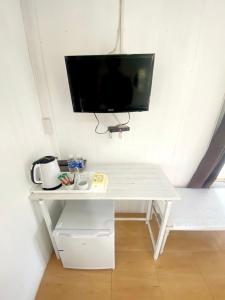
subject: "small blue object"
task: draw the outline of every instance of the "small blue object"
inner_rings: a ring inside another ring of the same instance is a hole
[[[79,162],[80,168],[84,168],[85,164],[84,165],[84,160],[82,159],[76,161]]]
[[[68,163],[68,168],[71,169],[75,169],[79,168],[80,169],[84,167],[84,160],[69,160]]]

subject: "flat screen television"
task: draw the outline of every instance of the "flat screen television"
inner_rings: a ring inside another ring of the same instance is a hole
[[[66,56],[65,60],[69,84],[73,108],[73,112],[93,112],[98,113],[121,112],[148,111],[149,107],[149,101],[151,89],[154,63],[154,54],[135,54],[127,55],[123,54],[121,55],[102,55],[80,56]]]

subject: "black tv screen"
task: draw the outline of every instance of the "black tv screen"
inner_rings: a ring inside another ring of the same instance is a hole
[[[149,110],[149,101],[151,89],[154,63],[154,54],[134,54],[130,55],[112,55],[78,56],[66,56],[65,59],[68,78],[73,108],[74,112],[101,112],[105,113],[110,112],[121,112],[144,111]]]

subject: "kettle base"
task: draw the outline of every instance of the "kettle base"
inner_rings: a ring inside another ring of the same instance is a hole
[[[57,186],[52,188],[41,188],[44,190],[55,190],[61,187],[63,185],[61,184]]]

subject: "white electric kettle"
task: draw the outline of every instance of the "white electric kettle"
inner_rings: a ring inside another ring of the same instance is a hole
[[[42,188],[45,190],[53,190],[58,188],[61,187],[61,183],[59,179],[57,178],[60,173],[60,169],[57,160],[54,156],[45,156],[36,161],[32,163],[31,174],[31,178],[34,184],[42,184]]]

